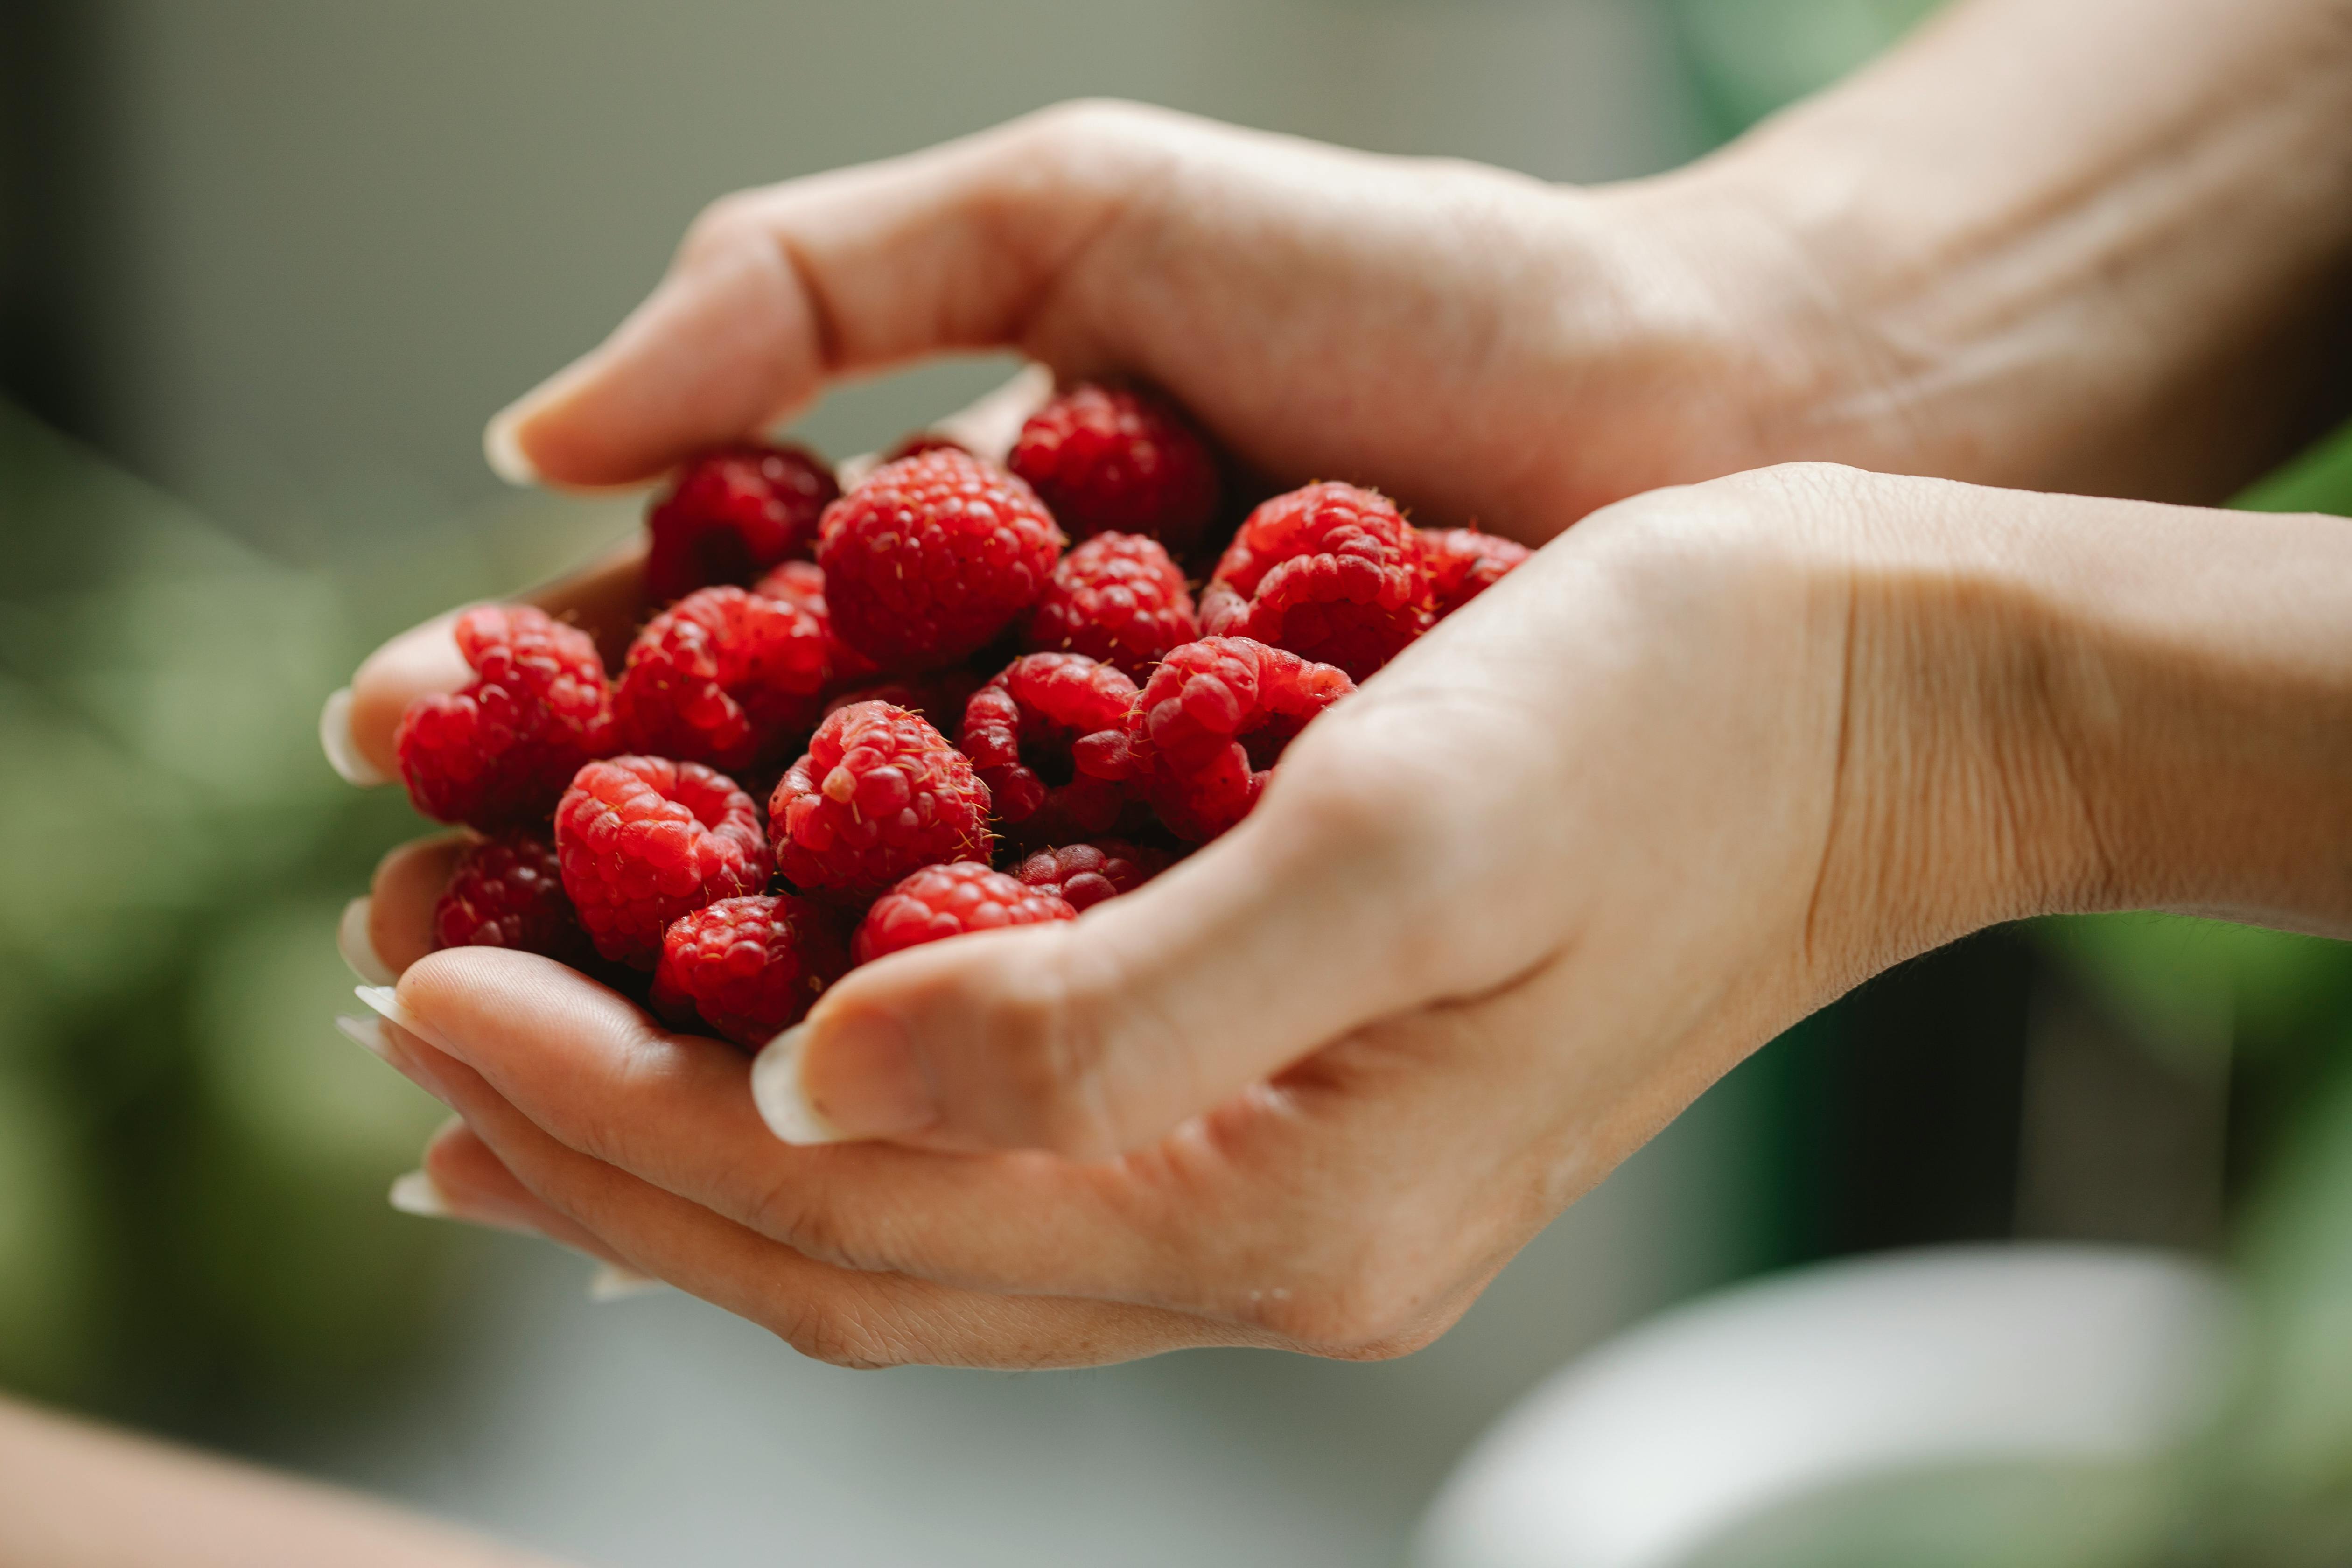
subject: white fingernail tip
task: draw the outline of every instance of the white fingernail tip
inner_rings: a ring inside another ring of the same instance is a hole
[[[339,1016],[334,1020],[336,1028],[348,1038],[380,1059],[389,1062],[391,1058],[390,1048],[378,1018]]]
[[[321,749],[331,768],[343,781],[359,787],[374,787],[389,783],[391,779],[360,751],[352,728],[352,689],[348,687],[338,689],[328,699],[320,713],[319,734]]]
[[[454,1212],[429,1173],[420,1168],[397,1176],[392,1184],[388,1194],[389,1205],[396,1211],[421,1217],[447,1219],[455,1217]]]
[[[345,963],[358,977],[375,986],[390,986],[398,978],[383,961],[373,946],[371,931],[372,899],[363,895],[348,902],[337,928],[337,946]]]
[[[807,1100],[802,1081],[802,1064],[809,1033],[806,1024],[796,1026],[775,1037],[754,1060],[751,1074],[752,1095],[762,1120],[781,1141],[798,1146],[843,1142],[844,1134]]]
[[[454,1055],[445,1039],[406,1008],[391,986],[363,986],[354,987],[355,994],[363,1004],[381,1016],[436,1048]]]
[[[590,1280],[586,1292],[589,1301],[599,1303],[616,1301],[668,1289],[664,1282],[618,1265],[604,1263],[599,1265]]]
[[[541,477],[521,447],[517,432],[520,420],[517,410],[510,408],[493,417],[484,428],[483,449],[487,464],[500,479],[517,488],[532,488],[541,484]]]

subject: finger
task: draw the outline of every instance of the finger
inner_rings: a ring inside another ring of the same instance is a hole
[[[457,612],[452,611],[394,637],[364,660],[349,686],[330,697],[320,721],[320,742],[332,766],[349,782],[366,786],[398,777],[395,735],[407,706],[421,697],[454,691],[467,683],[471,675],[452,635]],[[645,612],[642,587],[644,544],[635,541],[585,568],[520,597],[591,633],[610,667],[616,664]]]
[[[427,1143],[415,1176],[423,1176],[426,1186],[420,1192],[408,1176],[394,1184],[394,1206],[427,1217],[444,1217],[548,1239],[618,1267],[619,1260],[593,1233],[547,1205],[525,1187],[461,1118],[452,1117]]]
[[[696,447],[760,429],[808,402],[829,378],[932,353],[1015,344],[1036,305],[1150,163],[1143,142],[1132,135],[1061,135],[1050,112],[922,153],[733,195],[711,206],[692,227],[664,280],[604,343],[493,419],[484,440],[492,466],[510,479],[590,486],[631,482],[659,472]]]
[[[391,851],[377,865],[368,894],[351,901],[338,928],[338,948],[353,972],[373,985],[389,985],[409,966],[434,948],[434,911],[454,872],[457,860],[473,841],[470,834],[457,831],[412,841]]]
[[[954,1156],[877,1142],[802,1149],[774,1142],[747,1110],[742,1057],[721,1043],[659,1032],[619,997],[529,955],[473,949],[436,956],[404,980],[399,1005],[521,1115],[568,1149],[637,1177],[824,1263],[917,1277],[988,1294],[1081,1297],[1167,1309],[1330,1355],[1389,1355],[1434,1338],[1562,1200],[1556,1175],[1507,1168],[1520,1151],[1552,1139],[1525,1042],[1549,1036],[1517,1028],[1530,1004],[1497,998],[1368,1032],[1191,1125],[1144,1156],[1086,1165],[1035,1152]],[[1490,1109],[1498,1095],[1516,1106],[1507,1117]]]
[[[1203,1344],[1272,1343],[1271,1335],[1150,1308],[1059,1298],[991,1296],[894,1274],[828,1266],[554,1140],[462,1061],[402,1025],[387,1022],[383,1031],[456,1107],[501,1164],[538,1200],[594,1236],[602,1255],[640,1273],[664,1279],[771,1329],[805,1354],[849,1366],[913,1363],[1019,1368],[1097,1364]]]

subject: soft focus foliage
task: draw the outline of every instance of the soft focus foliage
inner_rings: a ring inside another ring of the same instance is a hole
[[[335,577],[268,561],[5,409],[0,409],[0,516],[7,517],[11,570],[0,591],[0,1384],[164,1419],[201,1399],[216,1417],[239,1398],[341,1398],[360,1379],[394,1368],[429,1321],[443,1241],[383,1206],[384,1184],[410,1163],[440,1109],[334,1034],[332,1014],[351,1010],[350,979],[332,946],[333,918],[382,848],[411,829],[397,795],[359,795],[336,781],[319,758],[315,714],[372,632]]]

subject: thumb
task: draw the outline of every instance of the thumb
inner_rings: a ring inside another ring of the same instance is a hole
[[[754,1068],[754,1089],[770,1126],[793,1143],[882,1137],[944,1148],[1042,1148],[1081,1158],[1102,1158],[1151,1143],[1178,1124],[1356,1027],[1445,993],[1459,978],[1427,928],[1443,853],[1433,854],[1391,770],[1293,769],[1287,760],[1255,814],[1213,845],[1139,889],[1097,906],[1077,921],[967,935],[905,952],[856,972],[831,990],[803,1024],[772,1042]]]

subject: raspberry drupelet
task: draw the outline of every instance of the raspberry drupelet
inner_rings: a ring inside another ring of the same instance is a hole
[[[1007,466],[1034,488],[1068,533],[1080,540],[1108,531],[1151,536],[1180,555],[1192,548],[1216,510],[1220,486],[1215,460],[1205,442],[1165,399],[1139,390],[1082,384],[1054,397],[1024,424],[1011,451]]]
[[[1169,650],[1198,637],[1200,630],[1194,605],[1181,572],[1159,541],[1134,534],[1104,531],[1075,546],[1055,567],[1046,590],[1025,627],[1025,647],[1035,652],[1076,652],[1115,666],[1139,682]]]
[[[1089,771],[1129,777],[1142,792],[1169,830],[1187,840],[1205,843],[1239,822],[1255,805],[1279,754],[1307,722],[1356,689],[1345,672],[1243,637],[1211,637],[1175,650],[1161,663],[1137,700],[1118,752],[1087,756]]]
[[[866,701],[844,708],[828,716],[812,737],[809,752],[788,768],[772,795],[769,815],[779,871],[801,891],[845,903],[872,897],[917,868],[938,862],[988,859],[993,841],[987,824],[992,797],[966,758],[924,719],[887,702]]]
[[[1473,528],[1417,530],[1423,547],[1424,566],[1430,580],[1435,617],[1440,620],[1461,607],[1527,560],[1531,552],[1525,545]]]
[[[1244,636],[1340,668],[1359,681],[1375,671],[1433,625],[1432,596],[1419,535],[1391,502],[1376,492],[1342,483],[1318,483],[1267,500],[1250,514],[1227,550],[1201,602],[1201,624],[1207,636]]]
[[[731,773],[777,764],[796,751],[819,717],[830,666],[825,631],[814,617],[790,602],[730,586],[697,590],[649,621],[634,641],[614,696],[618,744],[629,751],[705,763]]]
[[[511,831],[476,841],[464,850],[433,913],[434,946],[437,949],[473,945],[492,946],[536,953],[582,968],[593,959],[592,945],[562,886],[559,859],[552,845],[534,832]]]
[[[825,633],[833,684],[838,686],[874,680],[881,673],[878,666],[841,641],[834,630],[831,614],[825,596],[824,572],[813,561],[784,561],[760,579],[752,590],[755,594],[790,603],[815,619]]]
[[[1091,736],[1097,748],[1118,741],[1138,692],[1135,683],[1114,667],[1076,653],[1039,653],[1023,656],[972,694],[966,708],[958,744],[988,788],[1002,830],[1016,843],[1035,845],[1112,830],[1130,797],[1126,786],[1114,779],[1088,776],[1075,758]]]
[[[590,763],[579,771],[555,814],[555,841],[564,887],[599,953],[638,969],[653,969],[661,950],[662,935],[671,921],[717,900],[761,892],[771,875],[771,857],[753,800],[724,775],[704,765],[632,754]]]
[[[850,967],[847,949],[835,926],[836,915],[804,900],[785,896],[759,895],[721,900],[675,921],[665,934],[650,993],[655,1010],[675,1025],[690,1027],[695,1018],[721,1037],[754,1051],[802,1017],[819,994]]]
[[[910,947],[978,931],[1073,919],[1077,911],[1061,897],[1034,889],[1016,878],[973,861],[928,866],[911,874],[884,893],[867,910],[852,941],[852,962],[862,964]]]
[[[814,454],[798,447],[745,443],[710,449],[688,460],[647,513],[649,542],[646,567],[646,593],[656,604],[667,603],[704,586],[746,585],[780,561],[811,552],[823,510],[840,494],[831,468]]]
[[[1173,863],[1167,851],[1108,837],[1037,850],[1023,859],[1013,870],[1019,879],[1035,891],[1057,896],[1081,912],[1099,902],[1138,888]]]
[[[934,668],[953,664],[984,647],[1033,606],[1043,593],[1066,540],[1052,517],[1024,482],[957,448],[940,447],[882,466],[824,511],[817,551],[835,629],[843,640],[887,669]]]
[[[420,698],[404,711],[394,739],[400,772],[415,808],[436,820],[466,823],[485,830],[546,818],[581,763],[613,749],[612,691],[592,638],[529,605],[479,605],[457,616],[454,639],[475,677],[457,692]]]

